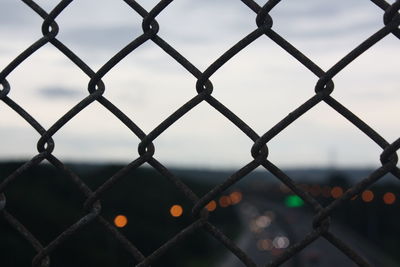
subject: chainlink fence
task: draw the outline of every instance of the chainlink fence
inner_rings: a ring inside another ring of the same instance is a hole
[[[260,166],[271,173],[314,209],[313,229],[301,240],[287,249],[267,266],[279,266],[293,257],[318,238],[324,238],[359,266],[371,266],[365,259],[339,238],[330,229],[330,216],[332,212],[389,173],[400,179],[400,169],[396,166],[398,159],[396,152],[400,147],[400,138],[391,144],[348,109],[331,96],[334,89],[333,78],[364,52],[388,35],[393,35],[400,39],[400,16],[398,12],[400,7],[400,0],[390,4],[383,0],[369,0],[377,6],[377,12],[381,12],[383,17],[382,27],[367,39],[361,43],[328,70],[323,70],[273,29],[273,19],[269,13],[281,0],[271,0],[261,7],[254,0],[237,0],[253,11],[256,24],[255,29],[228,50],[202,72],[174,48],[158,35],[160,26],[155,19],[162,12],[168,12],[167,7],[173,0],[162,0],[149,11],[133,0],[124,0],[128,6],[143,17],[143,33],[128,44],[116,54],[97,71],[92,70],[82,59],[56,38],[60,28],[55,20],[73,0],[62,0],[49,14],[32,0],[21,0],[43,19],[42,31],[43,36],[13,60],[0,73],[0,99],[36,130],[41,136],[37,144],[38,154],[7,177],[3,177],[0,186],[0,214],[8,224],[21,234],[37,252],[32,262],[32,266],[50,266],[50,255],[56,250],[69,238],[94,221],[98,221],[117,240],[136,262],[136,266],[149,266],[158,258],[186,237],[200,230],[204,230],[239,258],[245,266],[256,266],[253,260],[219,229],[208,221],[208,211],[204,208],[210,201]],[[287,127],[322,101],[350,122],[383,149],[380,158],[382,165],[344,193],[342,197],[333,201],[324,207],[309,194],[303,190],[284,172],[272,162],[268,160],[268,142],[281,133]],[[319,78],[315,86],[315,94],[278,123],[260,136],[256,132],[212,95],[213,87],[211,80],[214,73],[243,49],[259,38],[268,38],[279,46]],[[156,159],[153,141],[180,118],[202,102],[206,102],[231,122],[254,142],[251,151],[253,160],[203,196],[198,196],[165,166]],[[146,162],[177,187],[193,204],[193,223],[146,257],[137,247],[101,215],[101,197],[107,190],[112,190],[114,185],[129,172],[139,167]],[[153,42],[181,65],[197,79],[194,96],[169,116],[150,132],[146,133],[116,106],[103,96],[106,87],[101,79],[124,58],[146,42]],[[111,177],[103,184],[93,191],[71,170],[52,154],[55,145],[52,136],[79,113],[94,102],[98,102],[118,119],[141,140],[138,149],[139,156]],[[81,218],[48,244],[43,244],[29,230],[29,225],[25,225],[7,211],[6,197],[7,187],[25,171],[45,160],[65,174],[87,198],[84,204],[86,215]],[[8,96],[13,86],[6,79],[19,65],[49,42],[91,79],[88,85],[89,94],[54,123],[50,128],[46,129],[20,105]]]

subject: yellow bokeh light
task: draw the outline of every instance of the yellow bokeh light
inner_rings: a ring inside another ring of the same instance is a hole
[[[114,218],[114,223],[116,227],[122,228],[126,226],[128,222],[127,217],[123,215],[119,215]]]
[[[170,212],[171,216],[176,217],[180,217],[183,213],[183,209],[181,205],[174,205],[170,208]]]

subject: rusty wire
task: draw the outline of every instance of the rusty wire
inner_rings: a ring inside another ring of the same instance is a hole
[[[390,4],[383,0],[370,0],[382,11],[383,21],[381,28],[326,71],[323,70],[294,46],[273,30],[273,18],[268,14],[281,0],[270,0],[262,7],[252,0],[240,0],[255,13],[255,29],[233,46],[216,60],[203,72],[198,69],[188,60],[158,35],[159,27],[156,18],[174,0],[162,0],[149,11],[133,0],[124,0],[125,3],[142,17],[143,34],[134,39],[110,59],[97,71],[92,70],[82,59],[56,38],[60,28],[55,20],[73,0],[61,0],[49,14],[32,0],[21,0],[43,19],[42,30],[43,36],[12,61],[0,73],[0,99],[36,130],[41,136],[37,144],[38,154],[3,180],[0,185],[0,215],[31,244],[37,253],[32,262],[32,266],[50,267],[50,256],[64,241],[94,221],[98,221],[117,240],[136,262],[136,266],[148,266],[184,238],[201,229],[206,231],[240,259],[245,266],[256,266],[253,260],[215,226],[208,221],[208,214],[205,205],[261,165],[304,200],[315,212],[313,228],[302,240],[288,248],[283,254],[266,266],[279,266],[294,256],[317,239],[322,237],[340,250],[359,266],[372,266],[367,261],[333,233],[330,229],[330,214],[344,203],[376,182],[386,174],[391,173],[400,179],[400,169],[396,166],[398,159],[396,152],[400,147],[400,138],[391,144],[348,109],[330,95],[334,90],[333,78],[350,63],[371,47],[388,35],[392,34],[400,39],[400,16],[398,12],[400,7],[400,0]],[[299,187],[285,172],[268,160],[268,142],[280,133],[288,126],[322,101],[345,118],[383,149],[380,158],[382,165],[347,191],[342,197],[333,201],[328,206],[323,206],[310,195]],[[306,68],[319,78],[315,86],[315,94],[261,136],[213,96],[213,87],[211,79],[215,72],[239,52],[258,38],[268,38],[292,56]],[[254,159],[200,198],[167,168],[155,158],[155,149],[153,142],[168,128],[202,102],[206,102],[230,121],[254,142],[250,152]],[[169,180],[193,203],[193,222],[151,254],[146,256],[129,240],[101,215],[101,198],[103,193],[109,190],[129,172],[140,167],[143,163],[147,163]],[[102,78],[124,58],[146,42],[155,43],[197,79],[195,95],[150,132],[146,133],[102,94],[107,90]],[[98,102],[106,108],[141,140],[138,149],[139,156],[111,177],[102,185],[93,191],[71,170],[52,154],[55,145],[52,136],[79,113],[94,102]],[[26,226],[7,211],[6,198],[6,190],[8,185],[18,178],[21,174],[45,159],[68,177],[86,198],[84,205],[86,215],[68,228],[48,244],[42,244],[29,230]],[[12,86],[7,80],[8,75],[33,54],[49,42],[68,58],[90,78],[88,85],[89,94],[47,129],[43,127],[22,107],[8,96]]]

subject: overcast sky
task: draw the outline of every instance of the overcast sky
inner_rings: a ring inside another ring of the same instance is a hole
[[[264,35],[237,55],[211,77],[214,87],[213,96],[223,103],[261,135],[313,95],[318,78]],[[327,70],[355,47],[383,26],[383,11],[368,0],[284,0],[271,13],[274,20],[273,29],[294,45],[323,69]],[[124,112],[147,133],[187,101],[196,95],[195,84],[197,80],[153,43],[148,42],[133,52],[104,77],[106,87],[105,96]],[[268,143],[271,161],[280,166],[375,166],[379,163],[380,148],[326,104],[321,103]],[[256,28],[255,14],[239,0],[175,0],[157,19],[160,25],[159,35],[202,71],[233,45]],[[390,143],[400,136],[399,114],[400,86],[400,41],[390,35],[365,53],[334,78],[335,86],[333,96],[377,131]],[[250,161],[252,141],[206,103],[201,103],[154,141],[156,148],[155,158],[170,166],[201,167],[240,167]],[[47,128],[88,94],[87,89],[89,78],[49,43],[23,63],[7,78],[11,85],[10,97],[23,107]],[[122,1],[110,0],[76,0],[56,19],[61,29],[58,38],[87,63],[92,69],[97,70],[111,57],[141,33],[141,18]],[[139,140],[111,114],[97,103],[93,103],[53,136],[56,143],[54,154],[62,159],[77,161],[130,161],[136,159]],[[0,0],[0,69],[6,67],[9,62],[41,36],[42,19],[21,1]],[[22,119],[3,103],[0,103],[0,159],[28,158],[36,154],[36,145],[39,135]],[[36,0],[49,12],[58,1]],[[157,1],[141,0],[142,5],[149,10]]]

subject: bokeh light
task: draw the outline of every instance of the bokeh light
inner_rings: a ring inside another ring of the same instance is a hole
[[[217,204],[215,200],[210,201],[206,206],[206,209],[210,212],[214,211],[217,207]]]
[[[267,210],[269,211],[265,211],[264,214],[271,219],[272,222],[274,220],[276,216],[274,212],[275,211]]]
[[[272,221],[270,217],[263,215],[258,217],[257,217],[255,221],[255,224],[260,228],[264,228],[268,227],[271,223],[271,221]]]
[[[170,208],[170,212],[171,216],[176,217],[180,217],[183,213],[183,209],[181,205],[174,205]]]
[[[343,188],[339,187],[340,186],[336,186],[332,188],[331,193],[332,197],[336,199],[341,197],[343,194]]]
[[[231,201],[230,197],[226,196],[221,196],[219,200],[219,205],[224,208],[229,207],[227,206],[231,205]]]
[[[242,199],[242,193],[237,191],[233,192],[232,192],[229,197],[230,197],[231,203],[233,205],[240,203]]]
[[[288,238],[284,236],[279,236],[275,237],[273,241],[272,242],[272,243],[274,247],[279,249],[283,249],[288,247],[290,243]]]
[[[388,192],[384,194],[383,199],[385,204],[389,205],[393,204],[396,200],[396,198],[395,194],[392,193],[392,192]]]
[[[257,219],[252,219],[254,220],[251,220],[249,225],[250,231],[254,233],[255,234],[261,234],[259,233],[263,232],[264,229],[258,226],[256,220]]]
[[[257,241],[257,249],[261,251],[268,251],[272,249],[273,248],[272,241],[269,239],[261,239]]]
[[[128,221],[126,216],[124,215],[117,215],[114,219],[114,223],[116,227],[121,228],[125,227],[127,225]]]
[[[361,198],[362,196],[362,200],[365,202],[369,202],[373,201],[374,197],[374,193],[370,190],[367,190],[363,192]]]
[[[304,202],[299,196],[295,195],[289,195],[291,196],[287,196],[284,201],[286,206],[289,207],[300,207],[304,205]]]

